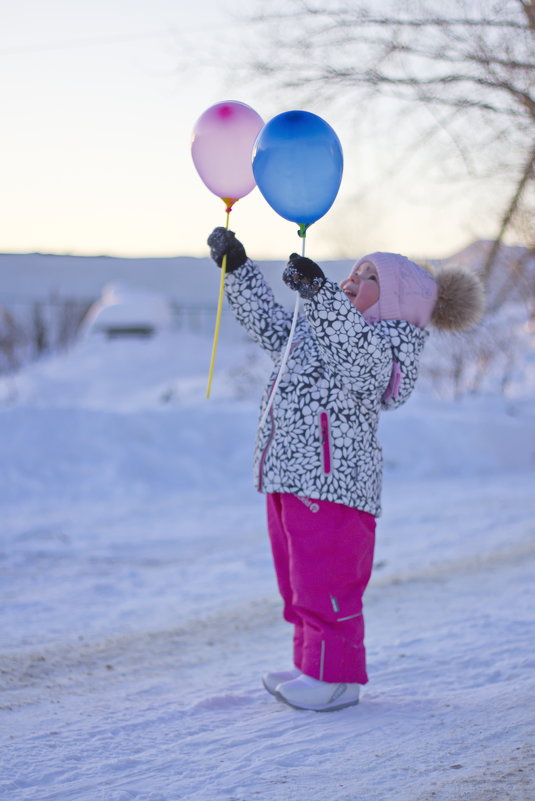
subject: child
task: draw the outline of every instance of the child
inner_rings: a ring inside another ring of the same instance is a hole
[[[294,708],[327,711],[358,704],[360,685],[367,683],[362,598],[372,571],[376,517],[381,513],[382,453],[376,438],[379,410],[395,408],[407,400],[413,389],[428,322],[453,331],[473,326],[482,312],[482,294],[476,277],[450,269],[435,277],[405,257],[389,253],[375,253],[360,259],[340,286],[327,279],[317,263],[293,253],[282,279],[306,300],[297,324],[288,361],[265,425],[258,430],[255,457],[255,477],[258,490],[266,494],[268,527],[285,620],[294,625],[293,670],[266,673],[262,680],[267,691]],[[219,267],[227,254],[226,295],[237,319],[274,360],[275,369],[264,394],[261,415],[269,398],[290,331],[291,315],[274,300],[273,292],[232,231],[217,227],[208,239],[212,257]]]

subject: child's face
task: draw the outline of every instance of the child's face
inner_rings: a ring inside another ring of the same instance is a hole
[[[349,300],[358,311],[362,313],[371,307],[379,300],[380,290],[378,275],[375,266],[370,262],[363,262],[351,272],[350,276],[341,282],[341,287]]]

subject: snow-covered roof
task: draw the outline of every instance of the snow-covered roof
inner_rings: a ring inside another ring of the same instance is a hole
[[[102,332],[109,334],[150,334],[162,329],[170,327],[172,322],[172,312],[168,301],[163,295],[136,287],[119,284],[108,284],[104,288],[100,299],[92,305],[82,325],[82,329],[85,333]]]

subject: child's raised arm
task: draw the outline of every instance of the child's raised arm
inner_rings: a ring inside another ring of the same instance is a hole
[[[244,247],[232,232],[221,227],[215,229],[208,239],[213,260],[220,266],[224,255],[227,254],[227,275],[225,283],[225,293],[236,318],[258,344],[276,358],[286,345],[291,328],[291,314],[276,302],[272,289],[265,280],[257,265],[247,257]]]
[[[387,387],[392,369],[392,351],[388,340],[380,336],[348,300],[338,285],[326,278],[320,267],[309,259],[292,254],[283,276],[285,283],[305,298],[304,311],[315,337],[326,367],[338,376],[348,390],[366,394],[382,393]]]

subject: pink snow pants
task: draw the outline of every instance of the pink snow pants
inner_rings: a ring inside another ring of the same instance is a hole
[[[366,672],[362,597],[371,576],[375,538],[375,519],[371,514],[336,503],[281,493],[267,494],[267,520],[278,585],[284,604],[283,618],[294,626],[294,665],[307,675],[328,682],[357,682],[364,685],[369,679]]]

